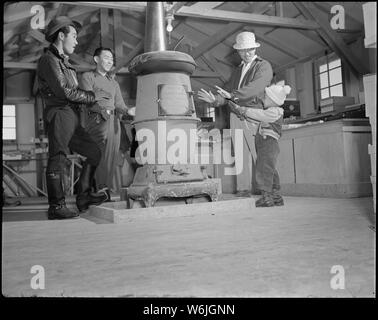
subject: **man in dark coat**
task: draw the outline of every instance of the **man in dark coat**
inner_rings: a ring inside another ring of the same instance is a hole
[[[38,63],[37,74],[40,92],[45,102],[44,118],[46,123],[49,142],[49,155],[46,173],[47,188],[49,205],[48,214],[48,219],[62,219],[78,217],[78,213],[69,210],[66,206],[62,181],[62,177],[67,160],[67,155],[74,151],[86,157],[78,183],[76,202],[79,212],[88,209],[89,205],[98,205],[107,199],[106,194],[102,193],[95,194],[90,191],[94,174],[101,158],[101,150],[81,125],[79,115],[83,108],[92,106],[99,102],[109,99],[109,95],[105,92],[99,91],[95,93],[79,89],[76,71],[68,60],[68,55],[72,54],[77,44],[77,33],[81,25],[65,16],[61,16],[51,21],[47,27],[45,37],[51,44],[45,51]]]

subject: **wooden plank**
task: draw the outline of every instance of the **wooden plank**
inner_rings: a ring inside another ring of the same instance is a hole
[[[204,53],[208,51],[220,43],[226,38],[238,31],[241,27],[241,23],[231,22],[224,27],[218,32],[214,35],[212,35],[210,40],[208,39],[204,41],[199,45],[195,48],[191,54],[195,60],[196,59]]]
[[[37,5],[43,5],[43,2],[15,2],[17,3],[12,3],[6,6],[4,12],[4,24],[14,22],[19,20],[23,20],[27,18],[31,17],[35,15],[35,13],[32,13],[31,10],[32,6]]]
[[[324,47],[328,45],[327,44],[322,38],[317,35],[313,34],[314,31],[308,30],[303,30],[297,29],[296,32],[298,32],[307,38],[308,38],[313,41]]]
[[[173,14],[173,15],[178,11],[189,2],[177,2],[167,11],[167,15],[169,14]]]
[[[114,49],[113,47],[113,43],[108,36],[110,32],[110,26],[109,28],[110,21],[109,14],[109,10],[105,8],[101,8],[100,11],[100,17],[101,31],[100,29],[101,37],[101,46],[104,47],[108,47]]]
[[[36,63],[29,63],[11,62],[7,62],[7,61],[3,63],[4,70],[5,69],[36,69],[37,65]]]
[[[283,17],[284,17],[283,3],[280,1],[281,2],[276,2],[276,6],[275,8],[276,12],[276,16]]]
[[[230,74],[225,74],[221,72],[220,67],[213,57],[211,56],[208,58],[203,55],[199,58],[202,59],[207,66],[214,72],[217,72],[219,75],[220,79],[224,82],[226,82],[229,75]]]
[[[198,70],[196,69],[191,76],[191,77],[196,78],[220,78],[220,76],[217,72],[209,71]]]
[[[122,15],[121,11],[114,9],[113,12],[113,30],[114,34],[113,35],[114,43],[114,47],[115,61],[117,61],[122,58],[123,54],[123,45],[125,42],[122,36],[121,30],[122,31],[123,30],[122,21]]]
[[[72,2],[61,2],[60,0],[60,3],[72,5],[85,6],[95,7],[97,8],[116,9],[124,11],[129,11],[145,12],[147,2],[84,2],[78,1],[74,3]]]
[[[76,6],[76,7],[72,9],[66,14],[69,18],[73,18],[86,14],[91,13],[98,10],[98,8],[94,7],[84,7]],[[75,5],[77,3],[71,3],[71,5]]]
[[[50,44],[45,38],[45,35],[41,32],[37,30],[30,30],[29,33],[29,35],[33,37],[35,39],[47,46]]]
[[[115,68],[114,73],[116,73],[122,68],[126,65],[137,55],[142,51],[143,51],[144,45],[144,39],[142,39],[138,44],[132,51],[119,61],[117,61],[117,64]]]
[[[335,51],[337,55],[345,61],[349,66],[354,74],[357,76],[364,74],[366,74],[370,71],[362,60],[357,58],[346,45],[342,38],[335,31],[330,28],[328,19],[324,18],[323,16],[313,4],[309,2],[294,2],[295,5],[302,14],[308,19],[313,19],[322,27],[316,30],[319,35],[325,40],[331,49]]]
[[[348,20],[355,24],[359,26],[362,31],[364,27],[363,21],[358,20],[360,19],[354,17],[353,10],[346,10],[346,9],[344,5],[345,12],[344,10],[345,16],[345,22],[349,21]],[[331,8],[336,4],[340,4],[340,3],[320,2],[314,2],[313,4],[319,9],[328,15],[332,14],[331,13]],[[361,7],[362,3],[358,3],[357,1],[357,5]]]
[[[278,26],[285,28],[315,29],[319,29],[319,25],[315,22],[290,18],[286,18],[263,15],[259,14],[255,14],[238,12],[234,12],[215,9],[203,10],[197,10],[190,7],[182,7],[179,12],[176,13],[177,16],[192,17],[197,18],[218,20],[230,22],[230,21],[251,24],[259,25]]]
[[[218,7],[224,3],[224,2],[209,1],[207,2],[197,2],[191,6],[190,7],[190,8],[198,10],[206,10],[213,9],[217,7]]]
[[[87,52],[87,51],[92,45],[94,41],[99,35],[100,34],[98,34],[101,28],[100,23],[96,23],[98,24],[92,25],[92,35],[87,39],[85,44],[84,45],[82,49],[83,52]],[[90,52],[91,56],[93,53],[94,52]],[[80,46],[80,43],[79,44]]]
[[[273,68],[274,72],[277,74],[285,70],[295,66],[297,64],[308,61],[308,60],[315,59],[319,57],[324,56],[324,48],[316,53],[310,56],[305,56],[290,62],[284,65],[277,66],[276,68]]]
[[[255,40],[262,42],[269,44],[269,45],[278,50],[286,54],[287,55],[292,57],[296,59],[302,56],[303,56],[303,54],[286,45],[282,42],[275,39],[270,38],[266,33],[262,33],[253,29],[252,31],[248,26],[245,30],[254,32],[257,39]]]

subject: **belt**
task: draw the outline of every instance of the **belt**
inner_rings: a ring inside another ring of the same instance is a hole
[[[115,113],[115,111],[113,110],[106,110],[106,113],[110,115],[114,115]]]

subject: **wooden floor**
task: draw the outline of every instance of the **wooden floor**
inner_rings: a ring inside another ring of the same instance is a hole
[[[25,212],[5,208],[3,215],[2,252],[2,293],[6,296],[155,297],[375,297],[375,221],[372,206],[372,198],[341,199],[285,197],[285,207],[255,208],[250,211],[197,215],[194,203],[192,216],[142,220],[118,225],[94,220],[85,215],[78,219],[62,221],[50,221],[46,219],[43,205],[38,209]],[[43,266],[45,273],[45,289],[31,289],[31,268],[35,265]],[[330,285],[335,274],[331,272],[332,266],[342,266],[345,272],[345,289],[333,290]]]

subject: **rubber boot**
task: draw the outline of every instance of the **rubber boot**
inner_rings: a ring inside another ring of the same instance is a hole
[[[282,197],[279,193],[279,190],[275,189],[273,189],[272,196],[273,201],[275,206],[282,206],[284,205],[284,201]]]
[[[80,212],[88,209],[90,205],[98,205],[102,203],[108,199],[107,195],[103,192],[95,193],[91,192],[91,188],[93,184],[94,175],[95,173],[96,167],[85,162],[83,165],[80,177],[78,183],[78,189],[77,187],[78,193],[76,199],[76,204]]]
[[[49,206],[48,213],[48,219],[52,220],[55,219],[66,219],[75,218],[79,216],[79,214],[68,209],[66,206],[63,188],[62,177],[61,173],[57,172],[46,173],[46,178],[48,197]]]
[[[273,201],[271,193],[264,191],[262,191],[262,197],[260,198],[255,202],[255,206],[258,207],[273,207],[274,205],[274,201]]]

